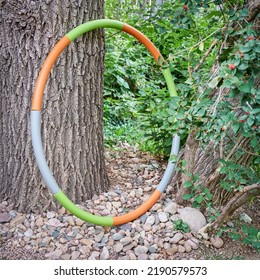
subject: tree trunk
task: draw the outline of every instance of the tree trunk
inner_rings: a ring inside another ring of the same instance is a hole
[[[233,162],[247,167],[251,162],[253,151],[250,145],[250,139],[240,136],[234,134],[231,129],[228,134],[232,136],[236,139],[235,143],[230,140],[233,137],[223,137],[220,142],[211,141],[205,146],[201,146],[199,142],[196,139],[196,127],[190,134],[180,154],[182,159],[186,161],[185,172],[186,173],[178,172],[174,175],[172,182],[177,187],[177,194],[176,199],[179,204],[188,204],[183,198],[184,194],[189,193],[189,189],[184,187],[184,183],[191,180],[187,175],[188,174],[199,175],[196,184],[200,184],[203,188],[207,187],[213,195],[213,203],[221,208],[228,204],[236,194],[236,193],[226,190],[220,186],[220,181],[224,179],[224,175],[220,173],[219,159],[230,160]],[[249,21],[254,21],[260,9],[260,0],[256,0],[254,1],[248,1],[249,15],[247,19]],[[222,100],[224,95],[228,93],[226,89],[219,88],[214,94],[212,98],[218,97],[216,102]],[[217,56],[213,71],[217,76],[219,65],[218,58]],[[229,101],[235,107],[241,107],[236,104],[238,102],[235,98]],[[241,109],[236,110],[236,116],[239,117],[241,113]],[[258,80],[254,81],[258,89],[260,84]],[[245,151],[245,153],[238,153],[238,151]],[[259,25],[256,20],[255,26]],[[213,107],[217,108],[217,104],[216,103]],[[258,190],[253,193],[259,193],[259,188]],[[248,197],[252,196],[249,192]],[[235,204],[241,206],[238,202]]]
[[[72,0],[37,1],[23,0],[0,1],[1,19],[0,27],[1,61],[0,136],[0,200],[9,200],[20,211],[41,211],[51,206],[53,200],[42,179],[33,156],[30,132],[30,111],[32,94],[39,71],[47,55],[60,38],[73,28],[87,21],[103,17],[103,0]],[[42,113],[42,138],[46,156],[49,166],[61,189],[76,203],[81,203],[90,198],[96,193],[107,190],[109,183],[105,168],[103,145],[103,117],[102,113],[103,103],[103,79],[105,46],[104,41],[104,34],[102,30],[97,30],[84,35],[71,43],[59,58],[51,73],[45,91],[44,101]]]

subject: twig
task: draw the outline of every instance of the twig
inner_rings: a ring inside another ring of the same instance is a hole
[[[200,61],[198,65],[194,68],[193,72],[195,72],[202,66],[206,59],[213,49],[218,42],[217,38],[211,45],[204,55],[203,56]]]

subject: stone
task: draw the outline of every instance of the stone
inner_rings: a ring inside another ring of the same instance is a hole
[[[148,224],[153,225],[155,222],[155,218],[152,214],[151,216],[149,216],[146,220],[145,224]]]
[[[125,236],[119,233],[116,233],[112,235],[112,239],[116,241],[122,240],[121,239]]]
[[[128,254],[129,260],[137,260],[137,258],[134,253],[131,252]]]
[[[151,253],[152,254],[157,252],[158,246],[155,244],[151,246],[148,248],[149,253]]]
[[[33,230],[30,228],[28,229],[27,230],[24,234],[25,237],[31,237],[33,234]]]
[[[142,254],[138,255],[138,260],[148,260],[148,255],[146,254]]]
[[[62,225],[60,221],[61,220],[59,220],[56,218],[51,218],[48,222],[49,225],[51,226],[58,227]]]
[[[186,241],[189,243],[193,250],[199,249],[198,248],[198,244],[197,244],[190,239]]]
[[[78,218],[75,220],[76,225],[78,226],[82,226],[86,223],[84,221]]]
[[[164,212],[160,212],[158,213],[158,217],[160,221],[160,222],[164,223],[168,221],[168,215]]]
[[[148,252],[148,248],[146,246],[142,246],[138,245],[134,250],[135,255],[138,256],[142,254],[146,254]]]
[[[46,258],[52,260],[57,260],[61,257],[62,253],[62,250],[56,250],[52,252],[50,252],[46,254],[45,255]]]
[[[63,255],[60,257],[62,260],[70,260],[71,259],[71,255],[67,253]]]
[[[171,240],[173,243],[178,243],[184,236],[182,233],[178,232],[177,232]]]
[[[151,231],[152,227],[151,224],[144,224],[143,228],[145,232],[146,231],[147,233],[147,231]]]
[[[9,222],[12,218],[12,217],[9,213],[5,212],[4,213],[0,213],[0,223],[4,223]]]
[[[100,233],[95,236],[95,240],[96,242],[100,242],[104,236],[104,232],[101,231]]]
[[[132,238],[130,237],[125,237],[120,240],[120,241],[124,247],[125,246],[128,245],[131,241],[132,243]]]
[[[178,245],[178,252],[180,253],[184,253],[185,251],[185,247],[181,245]]]
[[[115,244],[113,248],[114,252],[118,253],[123,250],[123,246],[121,242],[120,244],[119,242]]]
[[[185,251],[188,253],[192,251],[192,248],[188,241],[185,241],[184,244]]]
[[[55,217],[55,213],[51,212],[47,212],[47,218],[50,219]]]
[[[121,202],[114,202],[116,201],[112,202],[113,208],[114,206],[116,210],[117,209],[121,207]]]
[[[211,237],[210,240],[211,243],[215,248],[220,249],[222,246],[223,248],[224,243],[222,239],[219,237]]]
[[[207,222],[203,214],[198,210],[194,208],[188,207],[184,207],[186,208],[179,209],[179,218],[181,219],[188,224],[192,232],[198,232],[202,227],[206,225]]]
[[[40,218],[37,218],[36,222],[36,226],[38,227],[42,227],[44,225],[44,221],[42,217],[38,217]]]
[[[77,260],[79,258],[80,254],[80,252],[78,251],[73,251],[71,255],[71,259],[73,260]]]
[[[177,251],[178,253],[178,249],[177,245],[173,244],[175,245],[172,245],[172,247],[166,250],[166,254],[170,256],[176,253]]]
[[[105,247],[103,247],[103,249],[100,255],[100,259],[103,260],[107,260],[109,257],[109,252],[107,248]]]
[[[87,246],[83,246],[79,248],[80,253],[84,255],[88,255],[86,254],[90,253],[90,248]]]
[[[14,218],[11,220],[10,224],[10,228],[12,228],[18,225],[19,224],[23,223],[24,219],[25,221],[25,216],[23,215],[19,215],[21,214],[18,215]]]
[[[172,215],[177,213],[177,208],[178,210],[177,204],[173,202],[169,203],[164,209],[164,212],[168,213]]]
[[[132,243],[125,246],[124,245],[123,252],[126,252],[130,250],[138,244],[136,242],[132,242]]]

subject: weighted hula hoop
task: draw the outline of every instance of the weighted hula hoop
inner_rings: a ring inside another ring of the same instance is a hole
[[[160,183],[150,197],[140,206],[136,209],[128,213],[118,216],[113,217],[109,216],[105,216],[105,217],[93,215],[83,210],[74,204],[62,191],[59,187],[49,168],[44,154],[41,137],[40,122],[41,124],[41,112],[44,89],[50,72],[52,67],[63,50],[74,40],[79,36],[89,31],[99,28],[113,28],[127,33],[133,36],[141,42],[150,52],[156,61],[163,60],[162,56],[158,50],[148,38],[135,28],[125,23],[113,20],[103,19],[88,22],[78,26],[65,35],[54,47],[46,59],[42,67],[37,80],[32,100],[31,117],[31,126],[32,142],[37,164],[45,182],[53,195],[59,202],[63,206],[70,212],[79,218],[87,222],[98,225],[107,226],[114,226],[126,223],[134,220],[142,215],[152,207],[159,198],[171,179],[174,169],[174,163],[169,161],[162,179]],[[162,71],[170,94],[170,96],[177,96],[177,94],[170,70],[167,68]],[[173,138],[171,153],[173,155],[177,155],[179,150],[179,146],[180,138],[176,134]]]

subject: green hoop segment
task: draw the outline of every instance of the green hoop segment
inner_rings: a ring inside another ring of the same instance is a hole
[[[159,61],[159,58],[163,59],[159,51],[146,36],[136,29],[129,25],[118,21],[106,19],[102,19],[83,23],[69,32],[56,44],[46,59],[41,69],[36,83],[32,101],[31,122],[31,128],[33,147],[37,163],[41,173],[48,187],[56,199],[70,212],[79,218],[87,222],[99,225],[105,226],[120,225],[131,221],[139,217],[151,208],[156,202],[168,184],[174,169],[174,163],[169,162],[163,177],[153,194],[138,208],[124,215],[113,217],[105,217],[93,215],[83,210],[74,204],[62,191],[59,187],[48,166],[44,153],[41,138],[40,123],[41,125],[41,112],[44,89],[50,72],[54,64],[62,51],[74,40],[81,35],[92,30],[99,28],[113,28],[127,33],[133,36],[146,46],[157,62]],[[170,96],[177,96],[175,85],[169,68],[162,70],[169,92]],[[179,137],[176,135],[173,140],[173,142],[171,154],[178,155],[179,145]]]

